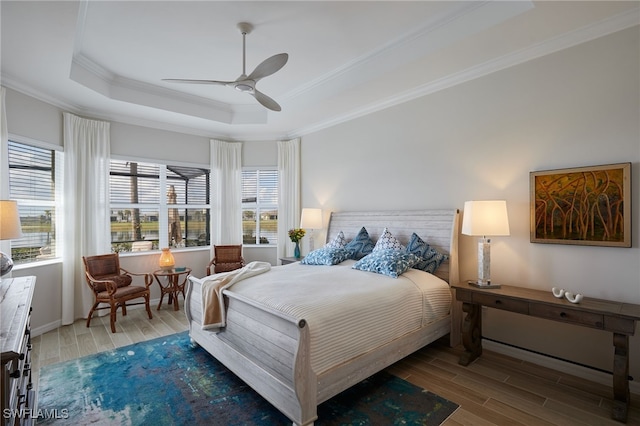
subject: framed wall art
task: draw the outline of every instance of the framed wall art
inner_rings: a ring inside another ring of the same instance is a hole
[[[631,190],[630,185],[631,163],[615,164],[530,172],[530,242],[622,247],[631,247]]]

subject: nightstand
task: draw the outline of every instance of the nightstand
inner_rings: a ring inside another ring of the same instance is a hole
[[[305,257],[303,256],[299,258],[291,257],[286,257],[280,258],[281,264],[284,265],[297,262],[303,259]]]

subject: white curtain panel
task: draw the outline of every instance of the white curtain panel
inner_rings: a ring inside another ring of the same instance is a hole
[[[1,100],[0,105],[0,182],[0,199],[5,200],[9,199],[10,194],[9,187],[9,176],[8,153],[8,130],[6,118],[5,101],[6,90],[4,87],[0,87],[0,96]],[[11,248],[10,241],[0,241],[0,251],[9,254],[11,253]],[[7,278],[11,276],[11,274],[4,276]]]
[[[9,189],[9,178],[8,155],[8,130],[6,116],[5,102],[6,90],[4,87],[0,87],[0,96],[1,100],[0,105],[0,170],[1,173],[0,178],[0,199],[4,200],[8,199],[10,194]]]
[[[290,240],[288,234],[288,230],[299,226],[301,210],[300,191],[300,138],[286,141],[278,141],[278,203],[279,207],[278,216],[278,246],[277,251],[278,257],[293,256],[294,245]]]
[[[76,318],[86,318],[94,299],[86,284],[82,256],[110,253],[109,171],[110,161],[110,123],[82,118],[69,113],[64,113],[64,164],[65,174],[63,190],[63,236],[62,252],[63,262],[62,297],[62,324],[72,324]]]
[[[211,176],[214,181],[211,185],[212,215],[212,244],[242,244],[242,166],[241,162],[242,150],[242,144],[238,142],[228,142],[217,140],[211,140]]]

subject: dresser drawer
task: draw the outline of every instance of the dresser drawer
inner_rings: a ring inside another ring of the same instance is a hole
[[[528,314],[528,302],[520,300],[507,298],[497,295],[474,293],[473,292],[472,297],[473,302],[489,307],[500,309],[523,314]]]
[[[603,315],[559,306],[552,306],[536,304],[533,304],[530,309],[530,315],[569,323],[577,324],[602,329],[604,326],[604,319]]]

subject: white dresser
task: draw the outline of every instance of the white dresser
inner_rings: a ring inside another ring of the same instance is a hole
[[[33,423],[32,415],[34,415],[35,391],[31,378],[31,349],[30,320],[31,306],[36,280],[32,275],[28,277],[4,278],[0,283],[0,327],[1,371],[1,392],[2,412],[0,412],[0,425],[28,425]]]

